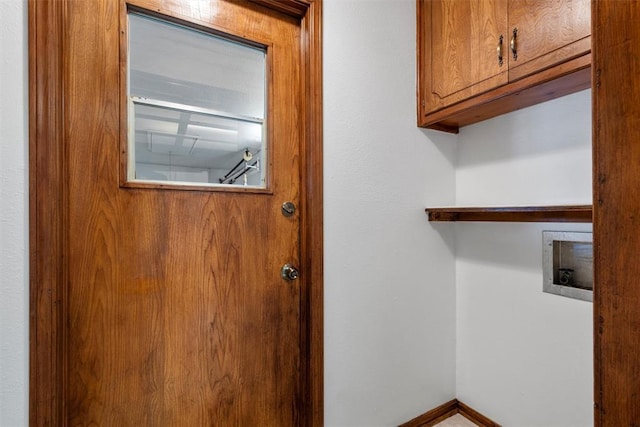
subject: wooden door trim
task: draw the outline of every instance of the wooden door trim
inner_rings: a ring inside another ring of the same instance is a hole
[[[638,103],[640,96],[640,80],[636,74],[630,71],[638,68],[640,33],[636,23],[640,12],[640,5],[636,2],[613,2],[598,0],[592,2],[593,74],[592,99],[593,153],[593,192],[594,290],[593,294],[594,380],[594,426],[631,426],[640,424],[640,407],[638,401],[640,386],[638,375],[640,368],[640,313],[637,308],[640,292],[638,285],[638,265],[634,256],[640,249],[637,215],[640,199],[635,191],[640,173],[637,165],[640,154],[638,122],[640,118]]]
[[[55,0],[28,0],[29,47],[29,117],[30,297],[30,342],[29,425],[64,425],[64,335],[63,330],[65,293],[68,271],[65,242],[68,222],[67,210],[68,188],[66,184],[64,106],[64,47],[65,3]],[[321,426],[323,422],[323,252],[322,105],[322,0],[253,0],[262,5],[301,19],[304,92],[306,100],[302,104],[304,121],[303,140],[301,216],[301,268],[304,278],[302,300],[306,307],[302,340],[304,389],[300,397],[306,425]]]
[[[65,131],[63,124],[63,7],[54,1],[30,0],[28,5],[29,45],[29,132],[30,136],[29,155],[30,181],[29,185],[30,221],[30,354],[29,415],[30,425],[60,424],[62,409],[63,364],[62,359],[62,303],[66,271],[64,237],[67,221],[65,171],[63,142]]]
[[[251,2],[262,5],[267,7],[297,18],[304,18],[314,0],[250,0]]]
[[[305,322],[306,326],[306,340],[307,366],[305,370],[307,383],[306,385],[307,425],[319,427],[323,425],[324,405],[324,364],[323,341],[324,335],[323,252],[323,145],[322,34],[322,0],[311,0],[306,13],[302,20],[302,51],[304,87],[304,97],[307,102],[303,104],[305,125],[303,141],[301,209],[301,266],[306,277],[305,298],[307,309],[303,311],[308,317]]]

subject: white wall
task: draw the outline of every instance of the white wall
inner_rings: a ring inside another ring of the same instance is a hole
[[[415,0],[325,0],[324,9],[325,269],[325,421],[327,426],[391,426],[406,421],[455,397],[455,282],[452,229],[437,230],[428,223],[423,208],[428,205],[452,204],[454,200],[454,164],[455,136],[417,129],[415,115]]]
[[[16,0],[0,0],[0,219],[0,426],[14,427],[27,424],[28,360],[28,219],[27,215],[28,197],[28,183],[27,160],[28,148],[27,125],[27,68],[26,1]]]
[[[326,0],[324,7],[325,239],[325,421],[327,426],[384,426],[397,425],[455,397],[455,282],[452,230],[436,230],[427,223],[424,206],[436,204],[451,204],[454,200],[454,136],[417,129],[415,115],[415,0]]]
[[[591,425],[593,416],[592,329],[592,304],[542,292],[542,230],[562,230],[591,231],[591,224],[498,224],[456,223],[457,321],[457,394],[459,399],[505,426],[582,427]],[[461,129],[459,137],[456,188],[458,205],[591,204],[591,98],[588,90]]]

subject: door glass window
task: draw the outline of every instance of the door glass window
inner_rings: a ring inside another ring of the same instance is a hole
[[[129,127],[127,180],[137,182],[159,182],[163,184],[188,185],[266,187],[267,151],[265,117],[266,93],[266,53],[265,49],[134,13],[129,13],[128,97]]]

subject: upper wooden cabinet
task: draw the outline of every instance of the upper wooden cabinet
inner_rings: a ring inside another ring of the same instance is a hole
[[[426,2],[423,17],[426,47],[432,46],[422,57],[423,61],[422,67],[430,71],[429,82],[424,82],[430,89],[426,94],[426,112],[436,111],[442,108],[507,83],[508,79],[508,62],[505,57],[504,36],[507,31],[507,0],[490,1],[474,0],[436,0]],[[503,53],[498,60],[498,50],[501,43]]]
[[[417,0],[418,12],[418,122],[420,126],[456,132],[459,127],[586,88],[590,87],[590,0]]]
[[[509,81],[513,81],[576,57],[590,53],[591,48],[590,27],[590,0],[553,0],[549,1],[533,0],[510,0],[508,12],[509,20],[509,40],[513,39],[513,30],[517,32],[514,42],[517,55],[509,54]]]

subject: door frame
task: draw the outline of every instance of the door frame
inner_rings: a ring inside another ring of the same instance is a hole
[[[67,130],[64,123],[65,0],[28,0],[29,51],[29,212],[30,280],[29,425],[65,425],[63,390],[66,371],[64,358],[65,338],[64,330],[66,287],[68,280],[67,250],[68,192],[64,142]],[[300,268],[304,273],[301,285],[302,311],[301,361],[303,385],[301,408],[304,425],[323,426],[323,232],[322,63],[322,0],[248,0],[262,6],[300,19],[301,33],[303,94],[304,100],[301,104],[303,122],[301,152],[301,192],[300,209],[301,251]]]
[[[594,375],[594,426],[609,426],[638,425],[640,421],[640,408],[637,402],[640,391],[638,373],[640,369],[640,312],[637,308],[640,292],[637,263],[631,261],[640,249],[640,236],[638,232],[638,211],[640,207],[640,198],[635,190],[640,176],[640,170],[637,165],[640,158],[640,131],[637,124],[640,120],[638,101],[640,97],[640,79],[630,70],[637,70],[640,51],[640,31],[636,24],[640,6],[637,2],[593,0],[592,5],[592,103],[594,284],[593,301]]]

